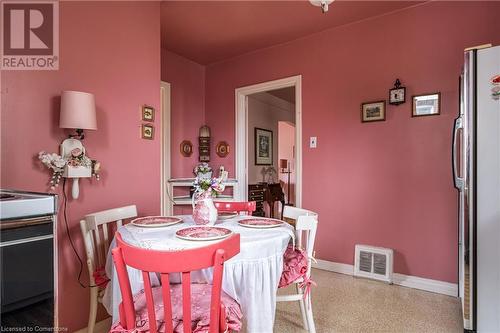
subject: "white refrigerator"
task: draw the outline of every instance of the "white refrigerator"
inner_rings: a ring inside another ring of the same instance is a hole
[[[498,79],[500,72],[500,46],[466,51],[464,55],[464,66],[460,81],[460,108],[459,115],[455,122],[453,136],[453,170],[455,186],[459,193],[459,292],[462,304],[465,331],[490,332],[500,332],[500,120],[500,101],[497,96],[500,90]]]

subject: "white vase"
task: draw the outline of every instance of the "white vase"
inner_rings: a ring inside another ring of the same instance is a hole
[[[212,177],[212,171],[208,171],[210,172],[201,173],[203,172],[198,172],[197,175],[198,179],[203,180],[208,179],[209,181]]]
[[[195,193],[193,196],[193,218],[194,222],[198,225],[214,225],[217,219],[217,210],[213,202],[211,190],[209,190],[199,193]]]

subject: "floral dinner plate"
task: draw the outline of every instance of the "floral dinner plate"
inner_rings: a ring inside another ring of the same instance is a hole
[[[233,218],[238,216],[238,213],[236,212],[218,212],[218,216],[217,219],[220,220],[224,220]]]
[[[148,216],[146,217],[138,218],[131,221],[131,225],[132,224],[139,227],[164,227],[173,225],[182,222],[182,219],[178,217],[170,216]]]
[[[194,227],[190,227],[181,229],[176,232],[177,237],[185,240],[204,241],[215,240],[225,238],[232,234],[232,231],[226,228],[221,227],[205,226],[198,226]]]
[[[252,218],[250,219],[245,219],[238,222],[238,224],[244,227],[255,228],[269,228],[278,227],[284,224],[284,221],[268,218]]]

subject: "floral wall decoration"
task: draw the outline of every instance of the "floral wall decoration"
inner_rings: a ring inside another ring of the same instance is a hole
[[[55,153],[48,153],[44,151],[39,152],[38,158],[52,173],[50,184],[50,190],[55,190],[55,188],[59,186],[60,180],[67,168],[75,168],[82,167],[91,169],[91,176],[96,178],[98,181],[100,178],[100,162],[92,159],[85,155],[84,151],[78,148],[74,148],[71,153],[65,157]]]

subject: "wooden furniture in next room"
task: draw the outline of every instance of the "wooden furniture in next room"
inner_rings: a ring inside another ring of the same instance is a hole
[[[264,202],[264,193],[266,189],[266,183],[259,183],[255,184],[249,184],[248,189],[248,201],[255,201],[256,203],[256,209],[251,215],[264,217],[265,216],[265,212],[263,204]]]
[[[266,185],[266,189],[264,193],[264,201],[267,202],[270,208],[270,218],[274,218],[275,203],[277,202],[281,202],[282,206],[281,207],[281,220],[283,217],[283,212],[285,205],[285,196],[280,183],[274,183],[272,184],[268,184]]]

